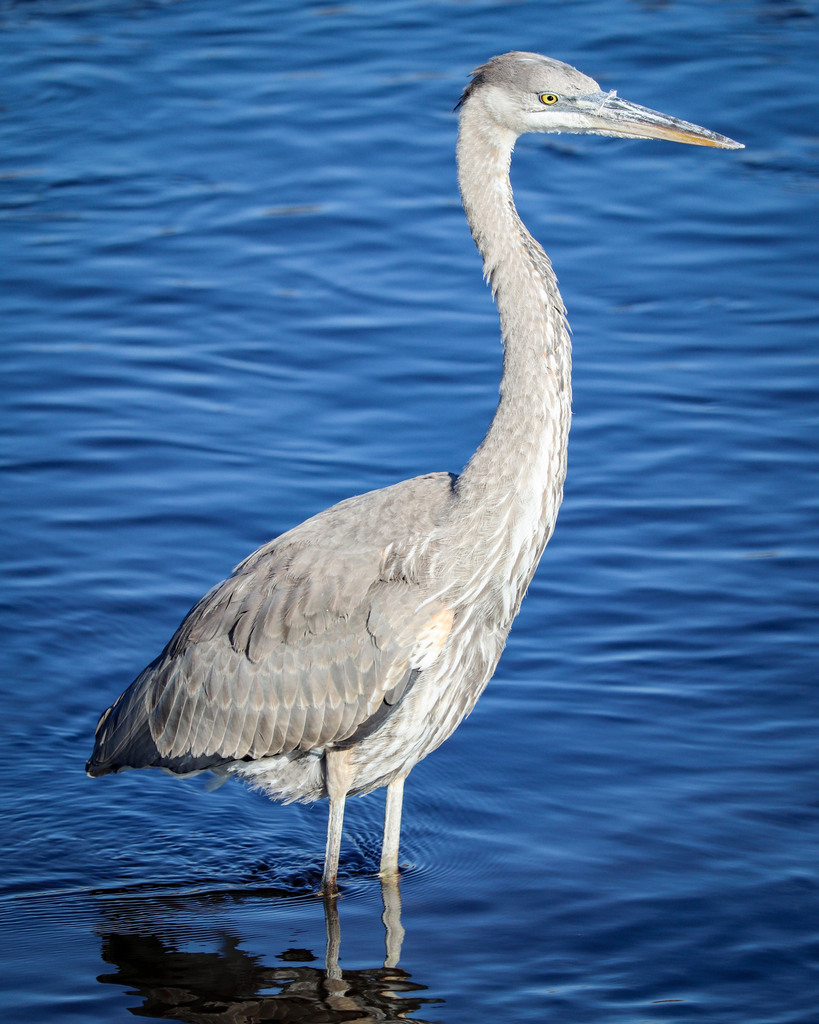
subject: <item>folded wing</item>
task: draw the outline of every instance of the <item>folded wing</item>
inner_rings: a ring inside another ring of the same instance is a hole
[[[403,562],[387,538],[395,533],[397,509],[404,513],[409,498],[423,510],[412,524],[430,530],[452,491],[449,474],[433,474],[351,499],[322,513],[257,551],[193,608],[161,655],[149,666],[101,718],[88,771],[94,776],[128,768],[155,766],[184,774],[233,761],[310,750],[355,739],[379,723],[444,646],[452,623],[452,612],[439,601],[428,601],[428,583],[417,557]]]

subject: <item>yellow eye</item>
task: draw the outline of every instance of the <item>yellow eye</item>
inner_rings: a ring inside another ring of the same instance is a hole
[[[545,93],[540,95],[540,100],[543,104],[548,105],[552,105],[558,102],[559,97],[552,93]]]

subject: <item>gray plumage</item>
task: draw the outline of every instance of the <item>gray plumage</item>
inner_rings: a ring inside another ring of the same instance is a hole
[[[152,766],[182,775],[205,770],[239,777],[283,801],[331,798],[324,880],[325,892],[335,891],[344,798],[389,785],[381,871],[396,871],[403,780],[414,765],[447,738],[472,708],[492,675],[525,592],[554,526],[562,496],[570,415],[570,343],[562,302],[549,259],[521,222],[514,206],[508,172],[515,138],[530,131],[577,131],[633,137],[656,137],[726,148],[739,146],[727,138],[621,100],[569,66],[536,54],[512,53],[492,59],[475,72],[460,101],[459,180],[465,212],[498,305],[505,351],[499,404],[486,437],[460,476],[435,473],[342,501],[260,548],[193,608],[162,653],[101,717],[87,770],[91,775]]]
[[[403,525],[406,541],[420,548],[433,530],[441,508],[452,501],[453,477],[436,473],[352,498],[323,512],[259,549],[194,606],[160,656],[145,670],[99,722],[95,753],[88,770],[94,775],[129,767],[157,766],[182,774],[278,755],[291,755],[288,761],[329,744],[341,745],[362,739],[383,704],[394,707],[424,664],[423,635],[444,607],[439,600],[423,604],[419,584],[423,571],[410,566],[406,558],[390,556],[388,549],[398,523]],[[278,798],[314,801],[326,794],[320,772],[283,782]],[[361,780],[353,792],[364,792],[382,783]]]

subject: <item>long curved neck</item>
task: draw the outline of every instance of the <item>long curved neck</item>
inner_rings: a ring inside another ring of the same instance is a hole
[[[475,554],[495,562],[499,574],[510,579],[521,598],[553,529],[562,497],[571,406],[571,348],[562,300],[549,259],[521,222],[514,205],[508,169],[516,136],[495,126],[479,103],[469,99],[462,108],[457,153],[461,194],[470,230],[483,258],[485,277],[490,281],[499,311],[504,354],[499,404],[487,435],[460,476],[457,487],[461,515],[474,521],[473,535],[484,538],[484,551]]]

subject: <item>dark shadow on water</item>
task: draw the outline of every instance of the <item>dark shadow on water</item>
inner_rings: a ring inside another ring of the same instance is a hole
[[[246,950],[247,943],[221,920],[210,919],[216,910],[242,897],[237,893],[163,894],[148,898],[142,893],[107,903],[99,927],[102,959],[115,970],[98,976],[100,983],[117,985],[142,1001],[128,1008],[136,1016],[211,1024],[255,1022],[301,1022],[400,1021],[426,1004],[442,1002],[419,994],[427,989],[397,965],[404,933],[400,919],[400,896],[397,883],[382,883],[383,912],[380,921],[374,908],[372,927],[383,930],[386,954],[383,964],[354,971],[340,969],[341,923],[338,900],[323,900],[327,940],[324,951],[287,947],[276,954],[277,965],[266,964],[263,957]],[[307,914],[315,905],[316,897],[289,899],[289,910],[302,903]],[[203,930],[218,938],[211,950],[203,950]],[[249,896],[257,900],[265,895],[254,889]],[[281,900],[281,894],[270,893],[269,898]]]

